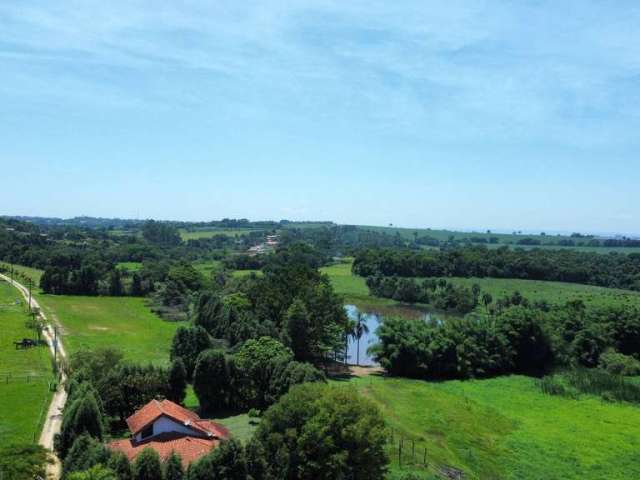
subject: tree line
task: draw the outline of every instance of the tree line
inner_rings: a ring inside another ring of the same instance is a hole
[[[533,304],[519,295],[500,303],[505,306],[489,317],[469,317],[443,321],[418,322],[396,318],[386,319],[377,332],[379,343],[371,349],[376,359],[390,374],[419,378],[433,378],[440,379],[485,377],[511,373],[542,374],[555,367],[601,367],[622,372],[624,368],[634,368],[640,358],[640,309],[624,307],[587,307],[580,301],[569,302],[564,305],[551,307],[545,304]]]
[[[636,290],[640,290],[640,254],[603,254],[565,250],[550,250],[536,249],[530,250],[502,248],[490,249],[483,247],[467,247],[438,250],[417,251],[392,249],[369,249],[361,250],[354,259],[353,272],[364,277],[373,276],[426,277],[474,277],[509,278],[568,282]]]

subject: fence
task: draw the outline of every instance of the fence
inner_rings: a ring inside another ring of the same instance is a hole
[[[397,463],[399,467],[410,467],[414,469],[419,469],[443,479],[454,480],[463,480],[465,476],[463,471],[455,467],[448,465],[438,464],[430,460],[428,447],[411,438],[406,437],[392,429],[388,449],[390,455],[390,459],[393,463]]]
[[[0,386],[5,385],[12,383],[37,383],[39,382],[50,383],[54,381],[54,378],[52,378],[51,374],[42,374],[20,373],[4,372],[0,372]]]

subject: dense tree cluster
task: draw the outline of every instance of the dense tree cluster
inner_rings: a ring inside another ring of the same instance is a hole
[[[269,336],[280,339],[293,350],[297,360],[319,362],[329,354],[342,349],[346,320],[341,298],[335,294],[328,278],[318,272],[318,268],[323,262],[322,256],[312,249],[302,244],[297,244],[280,250],[269,258],[262,277],[252,276],[230,283],[218,291],[204,291],[195,305],[194,324],[203,328],[214,338],[226,340],[232,346],[260,336]]]
[[[390,298],[401,302],[429,304],[440,310],[453,311],[462,314],[468,313],[475,309],[481,299],[481,291],[479,286],[475,284],[472,288],[456,285],[444,279],[427,279],[419,281],[412,278],[371,276],[366,279],[366,283],[372,295],[385,298]]]
[[[177,245],[181,243],[181,238],[178,229],[173,225],[163,222],[157,222],[153,220],[148,220],[142,227],[142,234],[144,239],[151,243],[163,245]]]
[[[306,384],[294,388],[264,414],[255,438],[265,453],[266,462],[261,466],[268,474],[261,478],[314,479],[341,479],[350,480],[365,479],[374,480],[384,478],[388,461],[384,446],[386,442],[384,419],[373,403],[350,388],[325,386],[320,384]]]
[[[379,249],[370,249],[359,252],[354,261],[353,272],[362,276],[443,277],[474,277],[511,278],[568,282],[640,290],[640,254],[603,254],[565,250],[548,250],[536,249],[530,250],[501,248],[489,249],[482,247],[470,247],[440,250],[418,251]]]
[[[203,351],[198,358],[193,378],[194,389],[203,410],[209,412],[234,408],[247,409],[252,408],[263,409],[272,404],[281,396],[287,392],[292,385],[309,382],[324,381],[325,377],[323,373],[309,364],[295,361],[291,351],[272,337],[263,337],[256,340],[249,340],[234,355],[213,349]],[[213,383],[212,378],[217,379]]]
[[[571,366],[594,367],[600,365],[611,370],[629,368],[632,372],[640,355],[640,310],[631,308],[605,307],[588,309],[580,302],[570,302],[565,305],[551,308],[545,305],[533,304],[520,297],[503,302],[507,305],[490,318],[471,317],[443,322],[418,322],[402,319],[387,319],[378,330],[379,343],[371,349],[375,357],[391,374],[419,378],[459,378],[482,377],[510,373],[542,373],[555,366]]]

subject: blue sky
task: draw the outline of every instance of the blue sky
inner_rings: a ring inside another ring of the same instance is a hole
[[[330,219],[344,223],[442,227],[640,233],[640,3],[636,1],[348,1],[64,1],[3,0],[0,4],[0,161],[2,165],[2,214],[65,216],[83,215],[202,220],[236,216],[257,219]]]

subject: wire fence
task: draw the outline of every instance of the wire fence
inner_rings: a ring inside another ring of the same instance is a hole
[[[401,468],[409,468],[413,470],[422,470],[439,478],[451,480],[463,480],[466,478],[463,470],[450,465],[440,464],[432,460],[429,455],[429,449],[427,445],[416,440],[405,436],[391,428],[388,449],[391,462],[396,464]]]
[[[13,383],[51,383],[55,381],[50,372],[46,374],[22,373],[0,372],[0,387]]]

